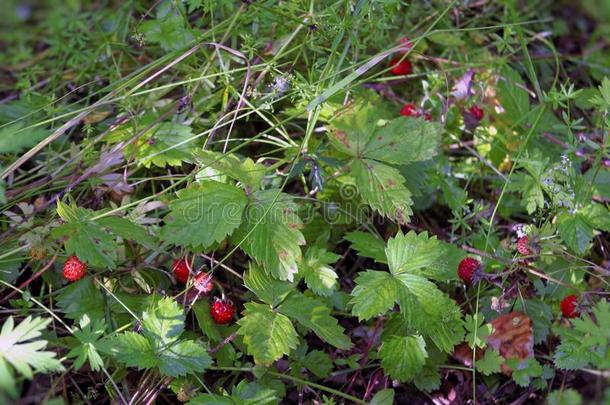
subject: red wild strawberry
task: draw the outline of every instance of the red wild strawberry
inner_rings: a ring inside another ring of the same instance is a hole
[[[193,285],[200,293],[207,294],[213,289],[212,277],[213,276],[205,272],[200,272],[193,278]]]
[[[469,110],[470,113],[477,121],[481,121],[484,117],[484,113],[483,109],[482,109],[476,105],[473,105]]]
[[[215,323],[220,324],[225,324],[229,323],[232,319],[235,311],[235,309],[231,301],[223,300],[216,298],[211,307],[210,308],[210,313]]]
[[[429,113],[425,112],[424,114],[423,112],[423,116],[426,121],[432,121],[432,115]]]
[[[401,57],[396,57],[391,60],[390,65],[392,68],[391,73],[395,75],[406,75],[411,74],[413,70],[411,62],[409,60],[405,59],[401,61]]]
[[[516,249],[520,254],[525,256],[529,255],[533,254],[532,253],[529,247],[529,240],[528,236],[524,236],[520,238],[519,238],[516,243]]]
[[[411,103],[407,103],[402,107],[400,111],[400,115],[409,117],[413,117],[418,116],[418,114],[417,109],[415,105]]]
[[[459,277],[466,283],[471,283],[473,279],[475,272],[480,268],[481,264],[478,260],[470,257],[466,257],[466,258],[462,260],[459,264],[457,272]]]
[[[66,260],[63,268],[63,272],[64,278],[71,282],[77,281],[86,275],[87,271],[87,264],[79,260],[77,256],[73,255]]]
[[[173,271],[174,275],[179,282],[184,283],[188,282],[189,273],[190,273],[189,269],[189,265],[186,259],[176,259],[173,263]]]
[[[569,318],[573,318],[579,316],[579,312],[577,311],[578,301],[578,297],[575,295],[568,295],[561,301],[560,305],[561,311],[564,317]]]

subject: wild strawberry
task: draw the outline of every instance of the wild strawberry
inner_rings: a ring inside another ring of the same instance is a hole
[[[210,313],[215,323],[220,324],[225,324],[229,323],[232,319],[235,311],[235,309],[231,301],[216,298],[212,304],[210,308]]]
[[[457,272],[459,277],[466,283],[470,284],[472,281],[476,271],[480,268],[481,264],[478,260],[470,257],[466,257],[466,258],[462,260],[459,264]]]
[[[174,260],[173,265],[173,272],[175,277],[179,282],[184,283],[188,282],[189,273],[190,273],[189,269],[189,265],[186,259],[178,259]]]
[[[530,249],[529,244],[529,240],[528,236],[524,236],[520,238],[519,238],[516,243],[516,249],[520,254],[525,256],[530,255],[533,253]]]
[[[395,75],[406,75],[411,74],[413,70],[412,65],[410,61],[406,59],[400,60],[403,57],[396,57],[391,60],[390,65],[392,68],[391,73]]]
[[[200,272],[193,278],[193,285],[200,293],[207,294],[213,289],[212,277],[213,276],[205,272]]]
[[[561,301],[560,305],[561,311],[564,317],[569,318],[573,318],[579,316],[579,312],[577,311],[578,303],[578,297],[575,295],[568,295]]]
[[[71,282],[77,281],[86,275],[87,271],[87,264],[79,260],[77,256],[74,255],[69,257],[65,263],[63,268],[63,272],[64,278]]]
[[[400,49],[405,52],[410,50],[413,46],[413,43],[406,37],[404,37],[399,39],[399,43],[401,44],[401,48]]]
[[[400,111],[400,115],[409,117],[413,117],[418,116],[418,114],[417,109],[415,105],[411,103],[407,103],[402,107]]]
[[[469,110],[470,113],[477,121],[481,121],[484,117],[484,113],[483,109],[482,109],[476,105],[473,105]]]
[[[425,112],[424,114],[423,112],[423,118],[427,121],[432,121],[432,115],[429,113]]]

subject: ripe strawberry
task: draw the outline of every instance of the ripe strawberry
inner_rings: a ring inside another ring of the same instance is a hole
[[[184,283],[188,282],[189,273],[190,273],[189,269],[189,265],[186,259],[178,259],[174,260],[173,265],[173,271],[174,275],[179,282]]]
[[[569,318],[573,318],[579,316],[579,312],[577,311],[578,301],[578,297],[575,295],[568,295],[561,301],[560,305],[561,311],[564,317]]]
[[[459,277],[466,283],[470,284],[472,281],[476,271],[480,268],[481,264],[478,260],[470,257],[466,257],[466,258],[462,260],[459,264],[457,272]]]
[[[477,121],[481,121],[484,117],[484,113],[483,109],[482,109],[476,105],[473,105],[469,110],[470,113]]]
[[[231,301],[216,298],[212,305],[210,309],[210,314],[215,322],[215,323],[220,324],[225,324],[229,323],[232,319],[235,311],[235,309]]]
[[[411,74],[413,70],[412,65],[410,61],[406,59],[400,61],[401,57],[396,57],[391,60],[390,65],[392,68],[391,73],[395,75],[406,75]]]
[[[71,282],[77,281],[86,275],[87,271],[87,264],[79,260],[77,256],[73,255],[66,260],[63,268],[63,272],[64,278]]]
[[[520,254],[525,256],[530,255],[533,253],[530,249],[529,244],[529,240],[528,236],[524,236],[520,238],[519,238],[516,243],[516,249]]]
[[[414,117],[418,116],[418,114],[417,109],[415,105],[411,103],[407,103],[402,107],[400,111],[400,115],[410,117]]]
[[[200,293],[207,294],[213,289],[212,277],[213,276],[205,272],[200,272],[193,278],[193,285]]]
[[[423,112],[423,116],[426,121],[432,121],[432,115],[429,113],[425,112],[424,114]]]

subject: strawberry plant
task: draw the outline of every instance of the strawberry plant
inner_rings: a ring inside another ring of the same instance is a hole
[[[607,8],[602,1],[568,2],[378,1],[134,1],[112,4],[79,0],[35,5],[8,0],[6,24],[0,28],[0,196],[0,306],[0,403],[38,404],[99,403],[136,404],[167,403],[211,404],[604,403],[610,400],[610,287],[610,187],[609,125],[610,81],[606,67],[610,54],[603,40],[608,30]]]

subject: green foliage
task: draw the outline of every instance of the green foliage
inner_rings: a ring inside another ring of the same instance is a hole
[[[15,371],[27,379],[33,379],[34,372],[41,373],[65,370],[63,366],[56,357],[56,353],[42,350],[48,345],[46,340],[38,339],[52,319],[26,317],[16,326],[12,315],[4,322],[0,331],[0,388],[14,397],[18,396],[15,381]]]
[[[184,246],[207,248],[223,240],[233,232],[240,224],[242,220],[242,216],[247,204],[247,198],[244,192],[235,186],[214,181],[205,181],[181,190],[177,192],[178,198],[170,203],[170,215],[166,220],[166,224],[162,229],[161,237],[168,242]]]
[[[610,367],[610,352],[608,348],[610,347],[610,304],[607,300],[602,300],[597,303],[593,309],[593,318],[582,314],[580,318],[573,319],[571,327],[558,326],[554,330],[557,335],[561,337],[561,343],[557,348],[554,357],[554,362],[557,367],[563,369],[571,370],[588,367],[592,365],[603,369]]]
[[[142,335],[135,332],[125,332],[107,339],[104,343],[104,351],[110,354],[118,361],[129,367],[134,367],[140,369],[158,368],[162,374],[173,377],[183,376],[189,373],[202,372],[212,364],[212,360],[207,353],[206,349],[200,342],[181,338],[184,328],[185,318],[183,312],[175,301],[170,298],[164,298],[159,300],[148,310],[143,313],[142,320]]]

